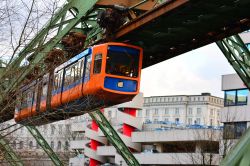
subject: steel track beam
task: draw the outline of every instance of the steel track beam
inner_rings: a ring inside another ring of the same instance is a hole
[[[26,127],[31,134],[46,153],[50,159],[51,159],[55,166],[63,166],[64,164],[59,158],[49,145],[45,139],[43,137],[37,128],[33,126],[26,126]]]
[[[239,35],[236,35],[229,37],[217,42],[216,43],[221,50],[224,54],[227,59],[249,90],[250,88],[250,53],[244,42],[241,39]],[[250,153],[250,127],[246,132],[231,151],[229,152],[221,163],[220,165],[225,166],[243,166],[250,165],[250,161],[249,157]]]
[[[95,111],[90,113],[89,114],[93,120],[95,120],[99,127],[107,138],[116,149],[117,151],[123,158],[129,166],[140,166],[139,162],[137,160],[126,145],[125,144],[114,129],[103,114],[99,109]]]
[[[2,151],[4,155],[5,160],[12,166],[24,166],[23,162],[22,161],[18,155],[16,154],[12,148],[4,138],[0,135],[0,151]]]

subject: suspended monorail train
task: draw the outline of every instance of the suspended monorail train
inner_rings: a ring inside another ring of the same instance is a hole
[[[15,112],[14,120],[18,123],[26,125],[40,125],[80,115],[91,111],[100,107],[106,107],[132,100],[133,97],[139,92],[143,53],[140,47],[122,43],[106,43],[104,44],[96,45],[85,50],[71,59],[57,67],[52,71],[46,74],[41,78],[35,80],[28,85],[23,86],[18,94],[18,103]]]

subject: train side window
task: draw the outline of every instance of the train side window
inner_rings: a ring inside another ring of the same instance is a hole
[[[70,84],[71,84],[76,81],[76,64],[72,65],[74,66],[71,66],[71,71],[70,78],[71,76],[70,80]]]
[[[100,73],[101,72],[102,62],[102,54],[97,54],[95,55],[94,64],[94,68],[93,73],[96,74]]]
[[[62,71],[60,71],[54,75],[54,85],[53,90],[56,90],[60,88],[61,87],[62,77]]]
[[[21,109],[28,107],[27,106],[27,91],[25,91],[22,93],[21,100]]]
[[[64,86],[66,86],[70,85],[71,81],[71,67],[67,67],[65,70],[64,82]]]
[[[48,90],[48,86],[47,82],[45,82],[43,83],[42,94],[42,100],[46,99]]]
[[[31,88],[28,90],[27,97],[27,103],[28,107],[32,105],[33,95],[33,88]]]
[[[86,57],[86,62],[85,71],[84,82],[87,82],[90,78],[90,71],[91,63],[91,59],[90,55]]]
[[[76,63],[75,68],[75,78],[74,76],[75,81],[76,81],[80,80],[82,71],[82,60],[80,60]]]
[[[38,89],[38,84],[36,83],[34,87],[34,103],[38,102],[37,101]]]
[[[83,57],[82,61],[81,59],[80,69],[81,73],[80,74],[80,78],[82,78],[84,74],[85,62],[85,57]]]

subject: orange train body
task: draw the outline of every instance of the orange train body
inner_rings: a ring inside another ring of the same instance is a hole
[[[139,92],[142,63],[142,49],[136,46],[120,43],[106,43],[91,47],[59,66],[52,72],[45,75],[41,78],[36,80],[30,84],[21,88],[18,98],[19,103],[16,108],[15,115],[15,122],[28,125],[40,125],[68,118],[86,113],[96,108],[110,106],[131,100]]]

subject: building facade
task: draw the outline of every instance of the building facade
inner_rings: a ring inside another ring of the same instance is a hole
[[[250,125],[250,111],[249,113],[250,106],[249,99],[250,101],[250,96],[249,91],[241,80],[239,76],[236,74],[230,74],[228,75],[223,75],[222,78],[222,89],[224,92],[225,96],[224,103],[224,107],[221,112],[221,121],[224,125],[223,135],[223,139],[220,143],[224,145],[223,151],[220,152],[221,156],[225,156],[228,151],[235,145],[240,137],[244,134],[246,130]]]
[[[1,124],[1,130],[2,128],[1,135],[4,135],[8,133],[12,133],[6,137],[14,151],[16,151],[23,161],[25,166],[52,166],[54,165],[47,154],[43,150],[25,127],[19,124],[17,124],[12,120]],[[73,135],[71,133],[71,129],[72,119],[69,120],[61,121],[54,123],[44,125],[37,127],[37,128],[47,142],[53,150],[59,157],[61,160],[67,164],[69,159],[72,154],[70,151],[70,142],[73,138]],[[0,165],[4,165],[6,163],[2,160],[0,161]]]
[[[168,96],[164,96],[144,97],[144,105],[143,109],[138,111],[137,117],[140,118],[144,122],[155,122],[162,121],[182,124],[187,125],[195,125],[193,124],[212,126],[220,126],[220,122],[219,120],[220,114],[220,110],[223,106],[223,99],[215,96],[211,96],[211,94],[207,93],[203,93],[200,95],[190,95]]]
[[[126,145],[132,150],[139,163],[143,165],[219,165],[219,140],[221,136],[221,129],[216,126],[221,123],[216,123],[220,110],[223,104],[223,99],[207,94],[189,96],[185,95],[181,96],[171,96],[149,97],[114,107],[105,109],[104,114],[109,120]],[[72,134],[81,133],[84,139],[76,139],[70,143],[72,150],[83,152],[77,157],[70,159],[70,165],[75,166],[79,165],[79,160],[83,158],[82,164],[94,166],[90,163],[94,159],[98,165],[126,165],[126,163],[109,142],[100,129],[92,129],[92,122],[88,120],[72,124]],[[137,108],[136,116],[129,115],[125,110],[128,108]],[[95,149],[91,148],[92,140],[99,142]],[[133,129],[130,134],[126,131],[126,125]],[[201,118],[200,123],[195,122],[196,118]],[[145,102],[140,104],[133,104],[133,102]],[[188,118],[192,118],[192,120],[188,121]],[[210,120],[213,119],[212,126]],[[165,112],[166,109],[170,112]],[[204,117],[207,116],[211,119]],[[169,118],[167,121],[165,118]]]

